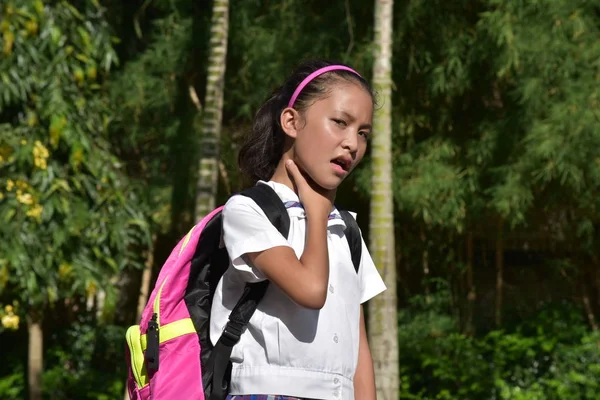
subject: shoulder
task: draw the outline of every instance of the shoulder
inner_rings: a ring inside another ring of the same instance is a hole
[[[246,212],[250,211],[256,214],[262,215],[264,216],[265,214],[261,207],[253,200],[251,196],[256,196],[259,194],[252,191],[253,187],[233,195],[228,199],[224,206],[223,211],[224,214],[230,214],[238,212]],[[273,182],[258,181],[256,185],[264,185],[265,187],[269,187],[273,190],[273,194],[282,201],[283,201],[279,192],[277,184]],[[262,195],[261,197],[264,197],[264,191],[261,191]]]
[[[272,216],[267,214],[273,212],[269,207],[262,209],[261,204],[265,207],[264,201],[255,201],[252,197],[241,194],[237,194],[230,197],[225,204],[222,211],[223,228],[225,236],[231,238],[231,233],[243,237],[253,234],[272,233],[277,230],[271,221]]]
[[[240,213],[251,212],[257,214],[262,213],[262,209],[250,197],[239,194],[237,194],[230,197],[225,204],[223,208],[222,212],[224,216],[231,215],[235,215],[236,213]]]

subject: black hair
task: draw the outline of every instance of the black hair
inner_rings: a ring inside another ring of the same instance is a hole
[[[280,124],[280,115],[287,106],[292,94],[301,82],[309,75],[318,69],[332,65],[344,65],[323,60],[309,60],[301,63],[282,85],[273,92],[258,110],[254,118],[252,128],[238,155],[238,163],[242,173],[255,181],[260,180],[268,180],[272,177],[284,151],[285,135]],[[304,87],[292,107],[300,112],[305,110],[318,99],[328,93],[333,83],[341,79],[351,82],[359,83],[370,95],[375,103],[374,92],[365,79],[350,71],[342,70],[334,70],[317,77]]]

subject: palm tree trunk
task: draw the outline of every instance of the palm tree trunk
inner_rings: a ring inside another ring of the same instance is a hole
[[[373,81],[375,89],[379,94],[382,105],[374,114],[374,130],[378,134],[373,136],[372,149],[372,180],[370,222],[370,245],[374,261],[387,286],[387,291],[371,300],[369,307],[369,333],[375,372],[378,400],[397,400],[399,396],[399,364],[397,327],[397,293],[392,185],[391,96],[392,82],[391,77],[393,0],[375,0],[375,35],[374,42],[376,50]]]
[[[588,289],[585,281],[583,281],[581,286],[582,290],[582,300],[584,307],[585,313],[589,323],[593,331],[598,331],[598,326],[591,304]]]
[[[496,291],[495,314],[495,323],[498,328],[502,325],[503,294],[504,280],[504,262],[503,257],[504,253],[503,246],[503,220],[501,220],[498,226],[496,246]]]
[[[214,208],[217,189],[219,164],[219,147],[221,128],[224,91],[224,79],[226,67],[226,63],[228,36],[229,0],[214,0],[210,39],[210,49],[208,65],[208,72],[204,110],[201,149],[201,155],[199,163],[199,174],[197,184],[195,218],[197,222]]]
[[[466,331],[467,335],[473,335],[474,333],[473,316],[474,318],[474,308],[476,297],[476,289],[474,285],[473,272],[474,253],[473,242],[473,235],[471,231],[467,235],[467,262],[466,266],[467,270],[467,288],[468,292],[467,299],[467,310]]]
[[[429,261],[428,240],[424,228],[422,228],[421,233],[421,240],[423,244],[422,262],[423,276],[423,282],[425,294],[426,304],[429,305],[431,301],[431,295],[429,285],[430,274]]]
[[[30,317],[28,321],[28,332],[29,336],[28,343],[28,378],[29,400],[42,400],[42,382],[43,360],[43,333],[40,319]]]

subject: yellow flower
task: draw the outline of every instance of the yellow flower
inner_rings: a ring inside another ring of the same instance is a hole
[[[28,193],[24,193],[26,194],[21,194],[17,196],[17,200],[23,204],[28,205],[34,204],[33,203],[33,197]]]
[[[37,168],[42,169],[46,169],[47,167],[47,163],[45,159],[36,157],[35,159],[34,157],[34,163]]]
[[[48,158],[49,154],[49,153],[46,147],[38,140],[39,141],[35,141],[33,152],[34,156],[40,157],[43,158]]]
[[[19,325],[19,316],[14,314],[13,306],[9,305],[8,304],[5,308],[6,315],[2,316],[1,321],[2,324],[5,329],[17,330]]]
[[[37,204],[36,205],[26,212],[26,215],[30,217],[39,219],[42,213],[43,209],[43,208],[41,205]]]
[[[10,179],[8,179],[7,182],[6,189],[9,191],[11,191],[14,186],[14,182]]]
[[[47,164],[46,160],[49,156],[49,152],[47,148],[39,141],[35,141],[34,147],[32,151],[34,158],[34,163],[37,168],[43,169],[47,169]]]
[[[20,141],[21,145],[26,145],[27,144],[27,140],[23,139]]]
[[[20,320],[18,315],[15,315],[11,313],[2,317],[1,322],[4,328],[7,329],[16,330],[18,329]]]

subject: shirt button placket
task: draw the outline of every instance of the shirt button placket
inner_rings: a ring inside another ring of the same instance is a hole
[[[336,396],[336,398],[340,396],[340,387],[339,382],[340,382],[339,378],[335,377],[333,381],[334,385],[334,389],[332,393],[335,398]]]

